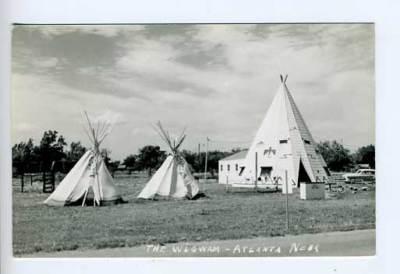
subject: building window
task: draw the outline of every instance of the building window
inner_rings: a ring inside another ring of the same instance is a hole
[[[227,167],[227,171],[230,171],[230,165],[228,163]]]
[[[235,170],[238,171],[238,164],[235,165]]]
[[[220,170],[221,171],[223,171],[223,165],[221,163]]]
[[[284,144],[288,143],[288,140],[286,139],[284,140],[280,140],[279,142],[280,144]]]

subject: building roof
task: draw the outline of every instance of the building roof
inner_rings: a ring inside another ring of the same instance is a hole
[[[241,151],[240,151],[230,155],[231,156],[228,156],[222,159],[220,159],[220,161],[223,160],[223,161],[230,160],[235,160],[244,159],[246,157],[248,149],[246,149]]]

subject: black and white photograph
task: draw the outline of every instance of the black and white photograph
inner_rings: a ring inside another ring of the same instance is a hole
[[[11,129],[12,153],[12,248],[15,257],[218,257],[373,256],[375,251],[375,113],[374,24],[370,23],[296,23],[276,24],[156,24],[92,25],[14,25],[12,29]]]

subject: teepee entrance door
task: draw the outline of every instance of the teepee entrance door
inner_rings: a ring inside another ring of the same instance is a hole
[[[300,167],[299,165],[299,174],[298,179],[297,186],[300,187],[300,183],[303,182],[311,182],[311,180],[307,173],[303,164],[301,160],[299,162]]]
[[[83,198],[82,202],[82,206],[88,205],[89,200],[90,201],[94,201],[92,202],[95,203],[95,197],[94,190],[92,186],[89,186],[84,195]]]

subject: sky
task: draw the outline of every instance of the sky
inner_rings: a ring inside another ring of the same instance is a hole
[[[167,24],[163,25],[58,25],[14,26],[12,41],[12,143],[27,141],[31,136],[38,145],[45,130],[56,130],[65,137],[67,142],[80,141],[86,146],[90,145],[84,129],[85,123],[83,112],[87,111],[92,118],[100,117],[115,122],[112,131],[103,143],[103,147],[111,150],[111,159],[121,160],[128,155],[137,153],[139,148],[145,145],[159,145],[164,149],[168,149],[152,127],[159,120],[172,135],[179,135],[185,127],[187,136],[182,148],[195,151],[201,143],[201,150],[205,150],[205,139],[210,137],[209,149],[229,150],[238,147],[245,148],[249,146],[280,84],[279,74],[288,74],[287,85],[313,136],[316,141],[337,140],[350,150],[375,142],[374,29],[374,24],[236,24],[184,25]]]

